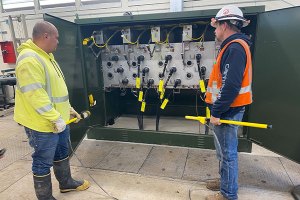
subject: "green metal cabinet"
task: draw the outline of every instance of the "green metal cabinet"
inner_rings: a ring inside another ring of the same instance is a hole
[[[252,49],[253,55],[253,88],[254,102],[249,108],[247,115],[244,120],[256,122],[272,124],[273,128],[268,130],[249,128],[244,129],[244,137],[239,139],[239,151],[251,151],[252,141],[295,161],[300,162],[300,131],[298,125],[298,113],[300,113],[300,94],[300,67],[298,63],[299,54],[298,49],[300,45],[299,35],[300,7],[296,7],[279,10],[264,12],[264,7],[249,7],[242,9],[246,16],[253,21],[249,29],[253,30],[254,44]],[[209,19],[215,16],[218,10],[197,11],[130,16],[84,19],[76,20],[76,23],[71,23],[49,15],[44,15],[44,19],[52,23],[58,28],[60,35],[60,44],[55,55],[65,75],[69,89],[71,104],[78,110],[85,110],[90,109],[93,114],[90,119],[72,126],[72,143],[75,148],[86,133],[92,138],[147,143],[163,144],[204,148],[213,148],[213,139],[211,135],[196,135],[180,133],[147,131],[143,131],[127,129],[113,129],[105,127],[108,116],[117,114],[120,102],[113,94],[108,97],[104,94],[103,87],[102,72],[98,62],[93,55],[86,53],[82,46],[81,41],[86,36],[83,30],[100,25],[110,25],[144,23],[157,23],[161,21],[188,21],[197,18]],[[92,92],[98,104],[89,109],[88,96]],[[109,104],[108,108],[104,107]]]
[[[257,30],[254,54],[254,67],[253,80],[254,102],[249,113],[249,121],[266,122],[272,124],[273,128],[270,130],[249,129],[249,139],[271,150],[300,163],[300,129],[299,125],[300,101],[300,76],[299,53],[298,49],[300,45],[300,27],[298,26],[300,19],[300,7],[294,7],[285,9],[261,13],[258,16]]]

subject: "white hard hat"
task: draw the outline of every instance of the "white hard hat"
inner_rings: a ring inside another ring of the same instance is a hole
[[[246,27],[250,22],[250,20],[248,20],[243,17],[243,13],[237,6],[231,5],[226,5],[228,6],[225,6],[217,13],[216,17],[211,20],[211,24],[214,28],[215,27],[215,23],[218,21],[230,20],[231,22],[231,23],[235,24],[234,21],[242,21],[243,25],[242,27]]]

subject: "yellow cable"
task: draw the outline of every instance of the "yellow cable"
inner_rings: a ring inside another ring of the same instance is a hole
[[[107,47],[107,46],[109,42],[113,37],[115,34],[119,32],[119,30],[118,30],[114,32],[109,38],[104,45],[100,46],[102,45],[98,45],[95,41],[95,40],[93,36],[89,37],[91,38],[93,42],[96,47],[101,48]]]
[[[133,45],[137,43],[137,40],[136,42],[132,42],[130,41],[123,35],[122,39],[123,38],[124,39],[129,43],[127,44],[132,44]]]
[[[91,36],[93,43],[96,47],[101,48],[103,48],[108,44],[106,43],[103,45],[102,46],[97,44],[95,41],[94,37],[92,36]]]
[[[186,35],[186,37],[193,41],[200,40],[202,40],[204,35],[202,34],[201,36],[197,38],[193,38],[188,35]]]
[[[136,43],[138,47],[139,45],[139,41],[140,37],[149,29],[144,29],[146,30],[142,31],[138,37]]]

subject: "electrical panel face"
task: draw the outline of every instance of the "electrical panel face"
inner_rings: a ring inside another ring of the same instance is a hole
[[[87,134],[90,138],[162,144],[199,147],[206,148],[213,145],[207,136],[212,136],[213,132],[209,123],[210,113],[210,106],[206,102],[208,93],[218,91],[207,89],[210,76],[221,48],[221,42],[216,38],[215,29],[210,24],[213,11],[205,11],[197,12],[193,11],[184,13],[167,13],[132,16],[99,18],[78,20],[78,29],[81,37],[82,47],[83,78],[87,86],[86,90],[88,97],[90,108],[93,114],[90,123],[93,127],[97,127],[94,132]],[[255,40],[256,14],[249,19],[255,24],[246,27],[242,32]],[[240,127],[238,133],[239,139],[248,137],[246,132]]]
[[[214,41],[201,43],[197,42],[171,43],[167,45],[160,44],[138,45],[111,45],[102,51],[101,56],[104,84],[104,88],[119,88],[136,88],[136,79],[138,76],[138,67],[140,67],[140,75],[142,84],[147,84],[150,79],[154,81],[151,87],[158,87],[160,79],[168,79],[169,74],[170,77],[165,88],[173,88],[175,80],[181,80],[181,84],[176,87],[179,88],[185,89],[194,88],[199,88],[199,78],[208,79],[215,59],[216,48]],[[166,58],[168,55],[172,58],[166,64]],[[160,77],[164,70],[166,67],[164,77]],[[139,57],[143,57],[143,61],[139,60]],[[174,72],[170,76],[171,68]],[[198,64],[200,68],[200,74],[198,68]]]
[[[148,88],[157,88],[161,91],[165,89],[200,89],[203,94],[216,57],[219,46],[212,35],[211,29],[209,39],[207,41],[206,34],[209,22],[204,21],[200,21],[189,24],[163,24],[160,26],[142,25],[126,27],[119,26],[107,27],[97,30],[93,30],[91,38],[84,38],[83,43],[91,49],[94,56],[100,61],[105,89],[114,88],[143,88],[144,86]]]
[[[92,36],[83,40],[83,43],[95,57],[97,69],[101,69],[100,79],[103,83],[104,87],[100,89],[105,94],[105,106],[108,106],[105,113],[106,123],[109,125],[119,122],[124,125],[119,118],[125,117],[127,120],[131,119],[131,123],[124,123],[130,127],[122,127],[131,129],[135,124],[138,124],[138,129],[143,130],[148,127],[151,130],[156,130],[171,131],[170,127],[172,123],[179,124],[174,118],[170,119],[167,126],[160,127],[160,122],[165,123],[160,117],[192,115],[198,115],[198,112],[208,116],[209,111],[204,101],[207,83],[214,64],[219,47],[219,43],[216,42],[213,31],[209,26],[209,21],[196,21],[195,19],[194,23],[184,24],[170,22],[151,24],[144,25],[140,24],[113,26],[105,26],[92,30]],[[156,115],[155,126],[153,129],[153,123],[145,124],[142,117],[147,114],[150,118]],[[203,126],[193,130],[193,133],[208,132],[210,131]],[[126,118],[126,115],[135,115],[138,117],[132,117]],[[188,126],[182,126],[182,128],[190,130]],[[138,123],[133,122],[137,119]]]

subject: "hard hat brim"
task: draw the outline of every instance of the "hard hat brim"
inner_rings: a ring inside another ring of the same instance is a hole
[[[245,27],[249,25],[250,21],[251,20],[247,20],[244,18],[245,19],[238,18],[234,16],[227,16],[229,17],[219,18],[221,19],[211,18],[211,22],[210,25],[215,28],[216,28],[216,25],[218,21],[233,20],[238,20],[243,22],[243,27]]]

